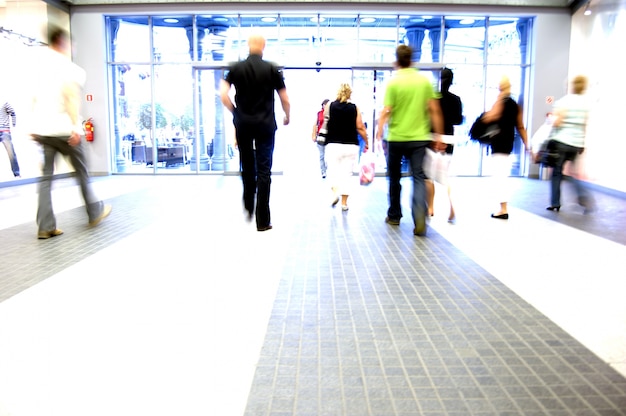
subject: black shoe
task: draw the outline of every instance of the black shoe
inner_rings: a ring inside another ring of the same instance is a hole
[[[385,222],[391,225],[396,225],[396,226],[400,224],[400,220],[398,219],[393,219],[389,217],[386,217],[385,220]]]
[[[560,206],[548,206],[546,209],[546,210],[559,212],[560,208]]]
[[[271,224],[268,225],[263,227],[257,227],[257,229],[259,232],[268,231],[266,230],[271,230],[273,228]]]
[[[503,213],[505,214],[498,214],[500,215],[492,214],[491,215],[492,218],[508,220],[509,218],[509,214],[507,213]]]

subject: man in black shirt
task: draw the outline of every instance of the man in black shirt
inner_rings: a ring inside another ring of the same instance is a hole
[[[257,231],[265,231],[272,228],[269,204],[272,161],[277,125],[275,120],[274,103],[274,90],[278,93],[284,113],[283,125],[289,125],[290,105],[282,72],[273,64],[262,59],[266,39],[258,35],[253,35],[248,39],[249,55],[246,60],[238,62],[231,66],[221,86],[220,94],[222,103],[233,115],[233,120],[240,157],[240,166],[243,185],[243,202],[250,221],[256,213]],[[230,87],[235,85],[235,104],[229,96]],[[256,195],[256,212],[255,209],[255,193]]]

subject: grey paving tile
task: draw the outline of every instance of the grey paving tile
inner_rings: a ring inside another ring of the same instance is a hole
[[[338,378],[324,379],[320,386],[334,386],[343,393],[341,407],[318,409],[321,413],[334,410],[336,415],[521,415],[598,414],[611,411],[626,414],[621,406],[626,390],[614,371],[537,311],[433,232],[424,240],[405,235],[377,220],[385,209],[375,201],[368,212],[350,212],[350,227],[318,223],[315,219],[299,225],[290,242],[291,249],[279,291],[269,327],[289,324],[292,315],[305,317],[308,334],[326,331],[332,346],[319,355],[306,353],[327,370],[337,365]],[[302,250],[313,234],[316,241],[328,241],[326,253]],[[265,341],[273,345],[290,339],[285,333],[269,332]],[[305,302],[300,301],[309,274],[317,283]],[[300,362],[300,368],[289,367],[286,371],[309,371]],[[249,405],[246,416],[272,414],[254,412]],[[308,340],[297,327],[293,336]],[[302,264],[315,264],[308,275]],[[285,348],[274,353],[281,355],[291,353]],[[309,312],[318,319],[306,321]],[[252,388],[250,399],[255,402],[255,392]],[[271,359],[278,367],[281,360]],[[263,354],[260,363],[269,359]]]

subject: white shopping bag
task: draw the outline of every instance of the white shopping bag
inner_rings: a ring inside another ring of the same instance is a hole
[[[426,148],[426,152],[424,157],[423,168],[427,178],[444,185],[448,185],[449,168],[452,155],[444,152],[436,152],[429,148]]]

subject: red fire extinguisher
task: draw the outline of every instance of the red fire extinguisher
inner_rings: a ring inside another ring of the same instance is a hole
[[[85,137],[88,142],[92,142],[94,139],[94,129],[93,118],[89,118],[89,119],[83,122],[83,126],[85,134]]]

